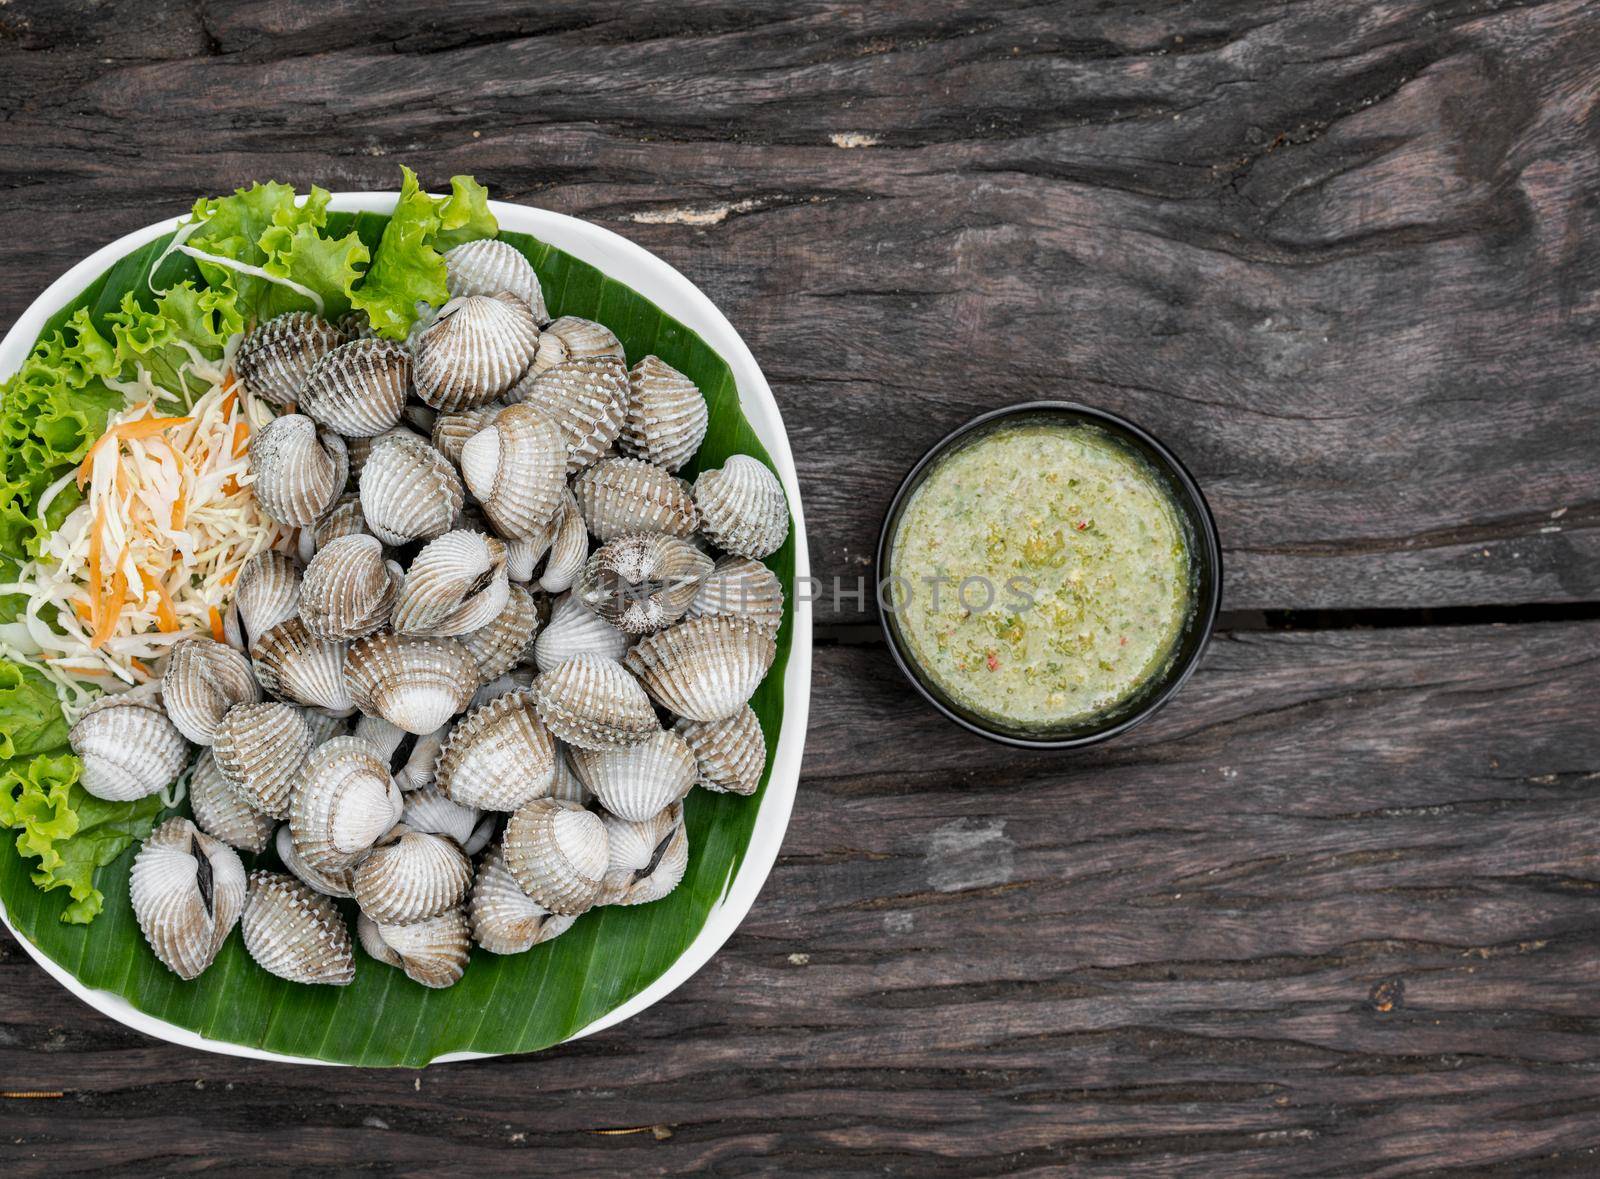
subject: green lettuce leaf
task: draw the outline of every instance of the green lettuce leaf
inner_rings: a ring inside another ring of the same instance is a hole
[[[458,175],[451,178],[452,195],[444,199],[440,207],[440,229],[435,241],[435,247],[442,252],[467,241],[497,236],[498,224],[487,204],[488,190],[471,176]]]
[[[9,761],[60,748],[67,744],[67,726],[62,716],[54,689],[44,676],[32,668],[0,659],[0,761]]]

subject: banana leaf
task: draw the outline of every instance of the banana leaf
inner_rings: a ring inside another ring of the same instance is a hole
[[[422,1066],[439,1055],[459,1051],[494,1053],[530,1052],[558,1043],[625,1002],[663,974],[691,943],[739,869],[766,791],[766,776],[750,798],[693,790],[685,802],[690,865],[682,882],[670,896],[648,905],[593,909],[562,936],[520,955],[498,956],[475,948],[464,978],[449,990],[429,990],[357,950],[356,981],[346,988],[290,984],[269,974],[250,960],[236,929],[212,966],[196,980],[185,983],[156,960],[141,935],[128,901],[128,878],[135,847],[99,870],[95,884],[105,893],[105,911],[89,925],[62,924],[63,893],[41,893],[30,883],[28,866],[4,840],[0,845],[0,898],[12,924],[37,947],[88,986],[120,995],[142,1012],[215,1040],[286,1054],[360,1066]],[[771,462],[741,410],[734,378],[726,362],[700,337],[640,294],[547,243],[510,232],[499,235],[526,255],[538,272],[550,311],[596,319],[616,331],[632,360],[653,352],[697,382],[710,407],[710,430],[686,477],[742,452]],[[125,257],[51,321],[57,324],[82,305],[100,320],[128,290],[145,291],[151,265],[168,241],[163,238]],[[783,678],[792,632],[792,603],[779,632],[775,665],[752,701],[767,739],[770,771],[783,714]],[[366,213],[331,215],[329,233],[343,234],[351,224],[374,246],[388,218]],[[786,586],[793,582],[793,535],[767,562]],[[195,275],[187,260],[177,255],[163,263],[157,285]],[[272,851],[245,858],[246,866],[280,867]]]

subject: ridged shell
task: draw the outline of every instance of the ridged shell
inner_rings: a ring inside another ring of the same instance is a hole
[[[767,745],[758,717],[748,704],[728,717],[713,721],[678,720],[673,727],[693,751],[697,765],[697,784],[713,792],[751,795],[759,787],[766,763]]]
[[[358,493],[360,479],[370,455],[378,443],[388,438],[398,436],[426,443],[429,439],[427,433],[419,433],[404,422],[400,425],[375,437],[361,437],[346,439],[349,469],[348,488]]]
[[[548,793],[555,766],[555,743],[538,714],[531,690],[508,692],[471,711],[458,721],[444,741],[436,766],[436,784],[455,803],[483,810],[510,811]]]
[[[248,450],[254,498],[264,513],[278,521],[295,527],[312,526],[333,503],[346,484],[348,461],[344,441],[335,433],[318,427],[310,417],[296,413],[281,416],[260,427],[251,438]]]
[[[654,700],[673,713],[690,719],[709,721],[731,716],[747,703],[775,658],[775,643],[768,629],[747,619],[724,616],[709,616],[686,621],[642,640],[624,658],[624,666],[639,679]]]
[[[431,733],[421,735],[410,733],[381,718],[362,715],[356,727],[355,734],[372,742],[388,760],[390,771],[402,791],[414,791],[433,784],[435,775],[435,765],[443,740],[451,726],[447,723]]]
[[[683,374],[654,355],[649,355],[633,366],[629,373],[630,394],[626,418],[618,442],[623,453],[649,461],[671,471],[677,471],[695,455],[704,439],[708,425],[708,406],[698,387]]]
[[[478,683],[477,666],[461,644],[452,639],[422,638],[383,633],[359,640],[351,646],[345,675],[351,696],[363,712],[380,717],[409,732],[424,736],[438,729],[465,707]]]
[[[625,366],[626,360],[623,347],[617,336],[606,326],[595,321],[573,316],[563,316],[547,325],[540,340],[532,371],[538,374],[560,364],[575,360],[590,358],[610,358]]]
[[[412,358],[405,346],[385,339],[358,339],[342,345],[323,355],[310,370],[300,390],[298,409],[325,427],[347,437],[375,437],[399,423],[411,385]]]
[[[576,749],[571,752],[571,764],[577,776],[595,795],[606,810],[623,819],[642,820],[650,818],[687,794],[695,782],[697,768],[694,754],[682,738],[674,732],[662,730],[653,734],[645,741],[621,750],[599,751]]]
[[[534,669],[523,664],[483,684],[475,693],[470,708],[478,708],[510,692],[522,691],[531,688],[535,676]]]
[[[540,625],[538,610],[531,595],[520,585],[510,584],[506,607],[491,621],[482,627],[463,636],[460,640],[476,664],[483,682],[491,681],[506,673],[526,656]]]
[[[292,832],[288,822],[279,826],[274,837],[274,848],[283,864],[293,876],[316,892],[335,898],[348,898],[352,896],[350,877],[352,867],[344,866],[321,870],[307,863],[294,847]]]
[[[352,874],[353,895],[360,909],[375,921],[387,924],[402,924],[427,919],[461,903],[466,898],[472,882],[472,865],[460,848],[452,839],[411,829],[402,823],[395,825],[356,865]]]
[[[536,567],[550,546],[554,533],[554,528],[548,525],[530,538],[510,538],[506,540],[508,578],[515,583],[527,583],[531,581]],[[556,521],[564,514],[559,506]]]
[[[576,654],[593,654],[620,661],[635,639],[595,614],[573,594],[567,594],[555,602],[550,620],[534,642],[533,657],[538,670],[545,673]]]
[[[210,749],[203,749],[190,776],[188,796],[195,823],[207,834],[241,851],[260,853],[271,840],[276,823],[273,818],[249,805],[222,773]]]
[[[653,902],[671,893],[681,881],[688,864],[688,844],[681,805],[675,804],[643,820],[628,820],[611,814],[604,818],[608,839],[608,866],[595,901],[596,905],[633,905]]]
[[[259,635],[298,613],[301,582],[300,567],[289,555],[268,549],[253,556],[242,567],[233,587],[233,595],[225,617],[224,627],[226,640],[238,650],[248,653]]]
[[[494,620],[505,608],[509,595],[504,544],[496,538],[466,529],[455,529],[429,542],[412,560],[394,605],[392,623],[396,633],[427,637],[457,636],[474,631]]]
[[[190,746],[162,709],[159,693],[153,684],[146,689],[106,696],[87,709],[69,731],[69,745],[82,761],[81,784],[88,793],[106,801],[125,802],[147,797],[165,788],[185,769]]]
[[[324,355],[351,338],[337,326],[308,312],[290,312],[267,320],[245,336],[234,357],[235,371],[249,393],[282,406],[296,401],[302,383],[313,366]]]
[[[577,917],[556,914],[524,894],[505,863],[501,848],[495,845],[485,856],[477,871],[469,905],[473,937],[482,948],[496,954],[517,954],[556,937],[571,927]]]
[[[608,864],[607,831],[600,817],[574,804],[538,798],[519,809],[508,822],[502,850],[508,868],[522,892],[547,909],[563,915],[578,915],[591,907]]]
[[[403,810],[402,796],[380,751],[364,738],[352,736],[333,739],[317,748],[305,762],[289,810],[289,826],[296,854],[316,872],[333,873],[353,866],[398,820]]]
[[[468,295],[450,300],[415,342],[416,359],[413,377],[417,396],[428,405],[445,413],[488,403],[506,393],[527,372],[538,347],[539,329],[527,304],[515,297],[496,295]]]
[[[441,413],[436,416],[431,429],[431,444],[453,463],[459,465],[463,448],[468,439],[486,427],[505,406],[503,402],[496,401],[483,406],[451,413]]]
[[[321,708],[333,714],[347,715],[354,707],[345,683],[346,642],[322,639],[312,633],[299,617],[285,620],[260,635],[252,649],[255,674],[267,692],[303,705]]]
[[[587,559],[589,548],[589,536],[575,498],[569,489],[563,495],[543,574],[540,579],[540,588],[549,593],[559,593],[569,589]]]
[[[594,801],[594,796],[575,774],[571,766],[572,749],[559,741],[556,748],[555,768],[549,797],[587,807]]]
[[[312,530],[302,530],[300,537],[301,559],[309,561],[315,554],[332,541],[341,537],[368,534],[358,495],[347,491],[335,503]]]
[[[189,741],[208,746],[214,738],[217,724],[231,706],[260,700],[260,690],[248,659],[234,648],[206,637],[188,636],[173,644],[162,679],[162,697],[169,719]]]
[[[567,449],[567,474],[571,474],[597,461],[611,448],[620,435],[627,412],[628,394],[628,374],[620,359],[609,356],[593,356],[564,362],[526,378],[510,392],[510,399],[530,405],[554,421],[561,430]]]
[[[352,339],[374,338],[376,334],[368,315],[364,310],[354,309],[338,319],[336,323],[339,329]]]
[[[660,727],[645,691],[619,662],[589,653],[570,657],[539,677],[533,688],[540,718],[553,735],[573,746],[586,749],[617,749],[642,742]]]
[[[607,622],[632,635],[657,631],[681,619],[705,578],[712,572],[713,560],[684,540],[662,534],[633,534],[612,539],[593,553],[574,585],[572,595]]]
[[[334,641],[360,638],[388,626],[397,593],[396,580],[384,556],[382,543],[370,535],[358,534],[333,539],[317,551],[305,569],[300,602],[300,617],[308,631],[317,637]]]
[[[515,537],[535,537],[554,517],[565,490],[566,449],[559,427],[542,413],[528,404],[508,405],[461,447],[460,468],[464,480],[498,534]]]
[[[218,726],[212,749],[218,769],[248,805],[279,820],[288,816],[290,795],[312,746],[312,735],[300,709],[289,704],[270,701],[233,707]]]
[[[464,503],[465,491],[457,473],[448,460],[424,440],[408,432],[396,431],[381,437],[372,448],[360,475],[360,503],[369,530],[387,545],[399,545],[440,536],[452,527]]]
[[[431,784],[406,795],[400,822],[414,830],[447,837],[453,840],[471,855],[468,847],[483,817],[483,813],[476,808],[459,804],[449,798],[435,785]]]
[[[699,526],[699,516],[687,485],[661,468],[637,459],[611,458],[596,464],[577,479],[572,488],[588,531],[602,541],[634,533],[664,533],[678,537],[690,537]]]
[[[550,319],[537,275],[528,259],[509,243],[492,239],[481,239],[454,247],[444,254],[447,270],[447,286],[451,296],[486,295],[509,292],[528,305],[536,322],[541,325],[548,323]]]
[[[751,558],[727,555],[718,559],[712,572],[700,586],[688,609],[691,618],[709,615],[728,615],[747,618],[776,632],[782,621],[784,605],[784,591],[778,578],[767,566]]]
[[[303,714],[313,735],[313,747],[319,745],[337,736],[349,735],[352,723],[350,715],[336,716],[318,709],[308,709]]]
[[[721,469],[702,472],[694,482],[694,501],[701,514],[705,534],[713,543],[730,553],[758,559],[766,557],[780,548],[788,534],[789,518],[786,497],[776,476],[763,462],[745,455],[734,455],[727,459]]]
[[[292,877],[260,870],[250,873],[248,895],[241,921],[245,946],[253,959],[267,971],[292,982],[348,986],[354,979],[354,957],[348,926],[330,900]]]
[[[470,928],[463,910],[457,907],[419,922],[401,925],[386,924],[374,921],[362,912],[357,917],[358,937],[364,950],[375,959],[400,968],[412,981],[434,989],[450,987],[463,976],[470,956]]]
[[[242,863],[233,849],[200,831],[187,819],[172,817],[151,832],[134,859],[129,878],[130,905],[146,939],[159,960],[186,981],[195,978],[209,966],[239,918],[246,899],[246,877]]]

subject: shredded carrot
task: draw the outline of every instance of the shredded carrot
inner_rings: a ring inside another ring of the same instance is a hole
[[[84,489],[90,476],[97,454],[108,441],[114,441],[115,437],[114,432],[107,432],[95,441],[90,447],[79,467],[76,480],[77,487],[80,491]]]
[[[92,608],[89,603],[81,600],[74,600],[72,604],[74,612],[81,620],[88,622],[92,621],[93,615]]]
[[[106,676],[111,674],[107,669],[98,667],[94,668],[81,668],[75,667],[69,670],[73,676]],[[75,656],[42,656],[43,662],[54,663],[62,662]]]
[[[215,606],[209,608],[209,617],[211,632],[214,639],[219,642],[225,641],[222,616]]]
[[[226,395],[222,401],[220,407],[221,415],[225,418],[230,417],[233,410],[237,405],[238,401],[237,390],[230,386]]]
[[[159,630],[168,633],[176,632],[179,628],[175,605],[164,583],[158,578],[153,577],[141,568],[140,575],[146,591],[156,593],[158,597],[157,617]]]
[[[239,569],[232,569],[217,580],[220,587],[226,587],[232,584],[238,576]]]
[[[112,432],[120,439],[128,441],[143,439],[157,435],[167,429],[192,422],[191,417],[163,417],[142,419],[124,423],[115,427]]]
[[[90,640],[90,648],[99,649],[111,637],[126,600],[128,586],[125,572],[119,566],[113,574],[110,594],[95,631]]]
[[[98,630],[100,622],[99,610],[103,587],[101,567],[102,559],[102,533],[105,522],[105,508],[103,502],[97,510],[92,522],[88,548],[87,561],[89,568],[89,592],[90,614],[88,621]]]
[[[173,504],[171,515],[171,527],[175,532],[183,529],[186,518],[186,499],[180,494]]]
[[[224,496],[232,496],[238,494],[241,488],[235,477],[231,475],[222,483],[220,490]]]
[[[154,672],[144,663],[136,658],[130,658],[130,663],[134,670],[147,678],[154,678]]]
[[[250,431],[248,423],[241,419],[235,422],[232,447],[232,453],[235,458],[242,456],[247,448]]]

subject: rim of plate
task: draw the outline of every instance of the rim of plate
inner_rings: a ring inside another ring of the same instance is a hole
[[[682,273],[643,247],[610,230],[564,214],[501,201],[488,202],[502,228],[536,236],[633,288],[698,334],[727,361],[736,382],[741,408],[772,459],[789,501],[795,533],[795,585],[802,584],[810,573],[804,518],[793,456],[777,402],[752,353],[724,314]],[[809,600],[791,589],[793,621],[790,655],[784,677],[784,714],[769,779],[742,864],[696,937],[665,973],[629,1000],[568,1037],[567,1043],[620,1023],[650,1007],[687,981],[724,945],[748,913],[771,870],[786,831],[798,785],[809,707],[813,625]],[[67,271],[32,302],[0,341],[0,380],[17,370],[48,320],[120,258],[178,227],[185,214],[138,229],[100,248]],[[0,900],[0,921],[43,969],[79,999],[122,1024],[171,1043],[221,1054],[288,1063],[349,1067],[342,1063],[282,1054],[210,1038],[137,1010],[122,996],[85,985],[16,930]],[[334,193],[328,207],[341,212],[390,212],[399,197],[396,191]],[[434,1056],[429,1065],[505,1054],[462,1051]]]

